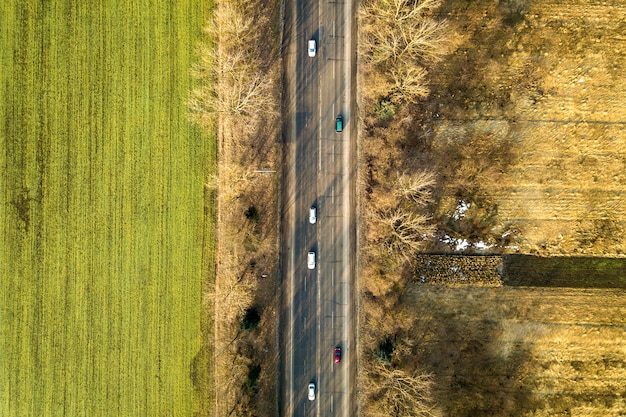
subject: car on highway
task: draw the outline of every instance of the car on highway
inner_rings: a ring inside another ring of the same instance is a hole
[[[311,224],[315,224],[317,219],[317,211],[315,206],[312,206],[309,211],[309,223]]]
[[[343,119],[341,115],[338,115],[336,118],[336,124],[335,129],[337,133],[339,133],[343,131]]]
[[[315,390],[315,384],[311,382],[308,386],[308,399],[311,401],[315,400],[315,395],[316,397]]]
[[[311,57],[315,57],[316,53],[316,40],[314,39],[310,39],[308,42],[308,56]]]
[[[336,347],[334,350],[334,362],[335,364],[339,364],[341,361],[341,349],[340,347]]]
[[[308,252],[307,263],[308,270],[309,269],[315,269],[316,260],[316,256],[315,252],[312,251]]]

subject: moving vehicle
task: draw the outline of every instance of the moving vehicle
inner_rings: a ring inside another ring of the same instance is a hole
[[[336,118],[336,127],[335,129],[337,133],[339,133],[343,131],[343,119],[341,115],[338,115]]]
[[[312,251],[308,252],[307,263],[308,270],[309,269],[315,269],[316,260],[316,256],[315,252]]]
[[[311,57],[315,57],[316,53],[316,43],[315,39],[310,39],[308,42],[308,56]]]
[[[317,211],[315,206],[313,206],[310,208],[309,215],[309,220],[310,224],[315,224],[317,219],[316,218],[316,211]]]
[[[308,386],[308,399],[311,401],[315,400],[315,384],[311,382]]]
[[[334,362],[335,364],[339,364],[341,361],[341,349],[340,347],[336,347],[334,350]]]

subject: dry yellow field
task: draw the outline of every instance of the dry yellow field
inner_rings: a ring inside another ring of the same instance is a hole
[[[531,288],[488,288],[468,287],[463,290],[421,285],[408,289],[395,313],[380,316],[380,323],[370,317],[369,325],[394,342],[393,362],[409,374],[433,373],[432,397],[440,414],[446,416],[615,416],[626,415],[626,295],[623,291]],[[392,334],[386,322],[402,323]]]
[[[455,30],[458,49],[432,72],[430,111],[431,150],[441,158],[439,169],[447,185],[439,207],[439,215],[452,212],[459,199],[471,200],[474,204],[467,215],[480,218],[486,214],[470,212],[481,208],[490,214],[498,213],[493,219],[483,220],[490,231],[484,238],[497,242],[498,236],[510,232],[506,242],[522,252],[547,255],[560,254],[621,255],[626,253],[626,76],[626,2],[619,0],[598,1],[560,0],[513,0],[500,2],[452,0],[443,3],[440,15],[449,20]]]
[[[420,405],[412,408],[412,415],[463,416],[626,416],[626,277],[624,266],[626,243],[626,2],[622,0],[442,0],[436,16],[447,21],[453,34],[449,45],[453,52],[437,64],[427,67],[430,95],[417,103],[402,103],[387,120],[374,110],[363,120],[367,145],[363,149],[364,202],[379,201],[397,175],[425,170],[437,176],[430,207],[438,230],[425,253],[411,259],[410,270],[392,271],[380,259],[363,257],[361,324],[364,415],[392,415],[408,388],[420,386]],[[395,389],[375,387],[379,381],[396,382]],[[475,251],[491,256],[464,256]],[[463,256],[442,255],[466,250]]]

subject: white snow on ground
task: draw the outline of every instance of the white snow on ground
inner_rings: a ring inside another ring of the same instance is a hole
[[[489,244],[483,241],[474,242],[470,242],[466,239],[460,238],[454,238],[448,235],[444,235],[440,240],[441,242],[454,247],[458,251],[462,251],[471,247],[478,250],[487,250],[497,246],[494,244]],[[463,218],[471,206],[471,203],[460,200],[454,212],[451,217],[457,221]],[[505,248],[519,250],[518,246],[505,246]],[[508,231],[501,235],[503,239],[512,233]]]
[[[470,243],[465,239],[458,239],[445,235],[440,241],[449,245],[454,245],[457,251],[461,251],[467,249],[470,245]]]
[[[444,237],[440,239],[441,242],[451,246],[454,246],[456,251],[462,251],[471,247],[480,250],[485,250],[490,249],[496,245],[490,245],[482,241],[480,241],[473,243],[469,242],[467,239],[455,238],[448,235],[444,235]]]
[[[452,213],[452,218],[457,221],[465,216],[465,214],[470,207],[472,203],[467,203],[463,201],[460,201],[453,214]]]
[[[483,250],[489,249],[493,247],[495,245],[489,245],[482,241],[480,241],[473,244],[473,245],[476,249]]]

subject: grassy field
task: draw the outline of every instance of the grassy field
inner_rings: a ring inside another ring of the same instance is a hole
[[[0,218],[2,233],[0,252],[0,414],[4,416],[126,416],[205,415],[211,399],[207,381],[210,352],[206,330],[211,327],[202,294],[210,276],[213,255],[212,230],[212,197],[205,194],[204,182],[214,165],[214,141],[189,122],[185,102],[191,88],[190,68],[194,60],[194,45],[200,40],[212,0],[75,2],[66,0],[36,1],[1,1],[0,7]]]

